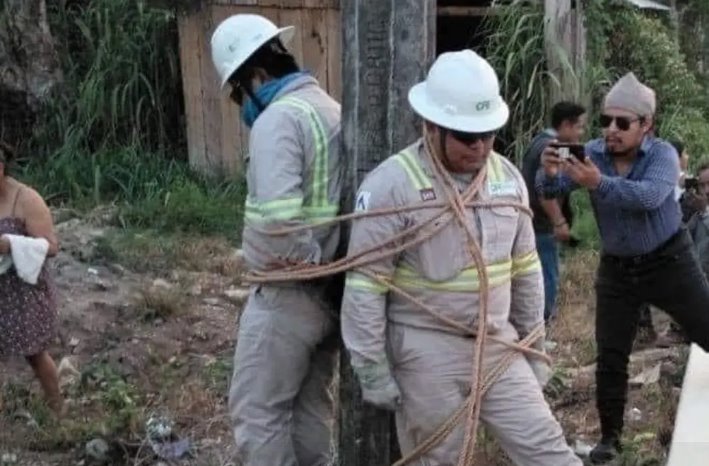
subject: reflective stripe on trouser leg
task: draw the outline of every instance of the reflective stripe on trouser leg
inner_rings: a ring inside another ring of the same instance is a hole
[[[294,407],[308,376],[317,346],[331,329],[333,324],[320,303],[303,290],[284,288],[263,287],[260,292],[252,292],[240,321],[234,360],[234,371],[229,396],[229,408],[237,449],[244,466],[270,465],[277,466],[298,466],[299,453],[304,450],[302,437],[294,443],[293,429]],[[327,445],[327,450],[319,454],[310,452],[310,456],[328,456],[330,432],[326,432],[326,441],[309,436],[313,444],[308,444],[307,451],[316,452],[321,445]],[[316,416],[330,420],[333,415],[332,411],[318,414],[320,408],[330,403],[308,403],[319,408],[313,410]],[[308,393],[317,393],[311,389]]]

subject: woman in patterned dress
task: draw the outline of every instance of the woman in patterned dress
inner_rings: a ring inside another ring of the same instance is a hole
[[[59,388],[57,367],[47,350],[55,334],[57,313],[54,286],[45,262],[36,285],[32,285],[20,279],[12,267],[0,276],[0,356],[24,356],[31,366],[41,385],[49,406],[57,413],[61,412],[63,403]],[[8,165],[11,161],[12,151],[8,146],[0,142],[0,236],[4,234],[13,234],[45,239],[49,242],[48,257],[57,255],[58,247],[51,214],[42,197],[32,188],[23,184],[9,176]],[[9,240],[0,237],[0,257],[11,254]]]

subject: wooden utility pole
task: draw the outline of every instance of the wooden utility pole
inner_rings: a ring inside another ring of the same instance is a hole
[[[343,38],[343,84],[342,121],[343,148],[348,164],[346,206],[352,209],[356,190],[368,172],[390,155],[416,140],[421,134],[421,125],[408,105],[407,96],[410,87],[423,79],[435,55],[436,0],[342,0],[341,7]],[[393,416],[363,403],[358,383],[351,369],[348,356],[343,348],[340,373],[340,416],[338,457],[340,466],[389,466],[398,454],[393,426]]]

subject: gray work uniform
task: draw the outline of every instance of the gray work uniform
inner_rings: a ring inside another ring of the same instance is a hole
[[[354,367],[362,384],[373,374],[391,373],[402,394],[401,406],[396,412],[398,437],[404,456],[431,436],[465,401],[470,394],[475,340],[430,315],[418,306],[362,272],[376,273],[450,319],[471,329],[476,329],[479,306],[479,278],[467,246],[467,236],[454,218],[447,226],[429,239],[398,254],[354,270],[348,274],[342,310],[342,333]],[[466,213],[481,248],[490,283],[488,313],[489,333],[508,342],[517,342],[543,323],[543,283],[531,218],[510,205],[490,208],[467,208]],[[561,427],[552,414],[529,362],[520,352],[513,363],[492,386],[483,399],[481,418],[513,461],[520,466],[574,466],[582,464],[566,443]],[[359,210],[393,208],[446,200],[444,192],[434,176],[427,153],[421,141],[387,159],[366,178],[357,194]],[[436,209],[423,209],[390,215],[360,218],[353,223],[348,254],[356,254],[436,215]],[[518,170],[503,157],[493,152],[487,159],[487,177],[476,201],[507,201],[528,205],[527,189]],[[455,465],[463,445],[463,422],[445,440],[412,465]],[[510,349],[488,339],[483,361],[486,374]],[[461,193],[472,180],[455,177]],[[439,225],[437,221],[423,228],[423,234]]]
[[[234,371],[229,394],[229,408],[236,442],[242,462],[247,466],[327,465],[330,459],[334,410],[331,388],[336,369],[337,349],[336,340],[331,342],[334,331],[333,309],[327,304],[320,286],[295,283],[253,286],[240,322],[234,359]],[[274,270],[286,263],[321,263],[333,260],[339,240],[339,227],[318,227],[283,236],[272,236],[269,231],[327,219],[337,215],[342,187],[344,163],[339,159],[340,105],[322,90],[314,78],[306,76],[289,83],[256,120],[251,131],[249,144],[248,187],[243,238],[244,255],[249,269],[259,271]]]

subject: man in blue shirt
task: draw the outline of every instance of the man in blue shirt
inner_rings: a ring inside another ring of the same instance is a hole
[[[551,141],[557,139],[562,142],[578,143],[584,135],[586,124],[586,109],[577,103],[563,101],[555,104],[551,111],[551,126],[535,136],[523,157],[522,172],[528,188],[530,207],[533,212],[533,224],[536,240],[536,245],[542,266],[545,297],[544,318],[547,323],[556,317],[556,299],[559,276],[559,262],[558,241],[570,241],[571,211],[568,195],[558,199],[545,199],[538,195],[534,188],[536,174],[541,164],[541,154]]]
[[[649,303],[665,311],[680,324],[690,339],[709,352],[709,286],[694,252],[691,240],[682,222],[682,213],[674,193],[680,171],[678,154],[669,143],[648,135],[655,111],[655,93],[630,73],[617,82],[606,96],[600,121],[604,136],[586,144],[585,161],[560,156],[554,148],[546,148],[542,158],[543,167],[537,172],[536,187],[545,197],[556,197],[577,188],[588,188],[602,241],[602,251],[596,283],[597,404],[601,425],[602,438],[591,453],[592,463],[599,464],[612,460],[619,453],[628,378],[627,365],[637,327],[640,308],[643,303]]]

